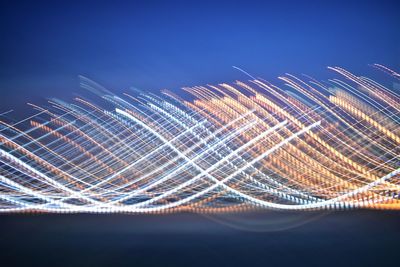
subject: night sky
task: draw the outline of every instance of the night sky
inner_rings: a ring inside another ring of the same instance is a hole
[[[344,67],[359,74],[366,74],[371,69],[367,64],[380,63],[398,70],[400,66],[400,8],[396,1],[255,1],[130,1],[126,3],[118,1],[103,2],[99,1],[53,1],[49,2],[35,1],[20,2],[3,0],[0,5],[0,70],[1,110],[22,108],[26,102],[55,96],[66,98],[79,91],[78,75],[84,75],[117,92],[122,91],[131,86],[146,90],[177,89],[181,87],[217,83],[249,78],[231,67],[238,66],[254,75],[273,81],[277,76],[287,72],[295,74],[304,73],[321,79],[328,78],[331,74],[325,67],[334,65]]]
[[[41,103],[48,97],[70,98],[80,92],[78,75],[84,75],[118,93],[132,86],[154,92],[164,88],[179,92],[180,87],[226,82],[249,78],[231,66],[237,66],[254,75],[273,81],[277,76],[287,72],[295,74],[305,73],[320,79],[330,78],[327,66],[341,66],[358,74],[368,74],[372,71],[368,64],[379,63],[400,71],[400,4],[396,1],[189,1],[111,1],[107,2],[95,1],[13,1],[1,0],[0,8],[0,113],[12,109],[25,114],[27,102]],[[275,213],[242,215],[238,228],[225,222],[233,218],[211,218],[193,214],[184,214],[163,216],[91,215],[0,215],[0,259],[4,266],[113,266],[117,264],[127,266],[246,266],[275,266],[280,263],[289,266],[369,266],[395,266],[399,263],[398,248],[400,240],[400,214],[396,212],[357,211],[314,214],[308,215],[312,220],[301,217],[302,224],[290,223],[288,229],[275,229],[278,223],[305,215]],[[248,230],[255,226],[261,227],[256,232]],[[251,215],[250,225],[242,226]]]

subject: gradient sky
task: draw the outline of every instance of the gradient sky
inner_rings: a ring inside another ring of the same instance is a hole
[[[131,86],[155,92],[165,88],[176,90],[181,87],[217,83],[249,78],[231,67],[238,66],[254,75],[270,80],[286,72],[297,74],[305,73],[321,79],[331,77],[325,66],[334,65],[342,66],[358,74],[367,74],[371,69],[367,64],[380,63],[400,71],[400,1],[338,1],[288,1],[209,1],[205,0],[169,1],[85,1],[32,1],[0,0],[0,113],[12,109],[24,118],[30,109],[25,102],[42,103],[46,97],[60,97],[67,100],[80,91],[78,75],[85,75],[117,93]],[[378,266],[384,264],[397,267],[399,261],[400,217],[398,212],[359,211],[354,213],[333,213],[305,226],[281,232],[238,232],[197,215],[151,216],[144,217],[121,215],[109,216],[73,215],[3,216],[0,220],[0,256],[3,262],[25,265],[50,266],[90,266],[121,265],[187,266],[191,264],[204,267],[213,264],[234,266],[259,265],[317,266],[323,264],[330,266]],[[282,221],[282,213],[275,214],[265,213],[265,226]]]
[[[184,1],[180,2],[162,1],[131,1],[127,3],[117,1],[103,2],[95,1],[83,3],[67,1],[63,3],[59,1],[34,3],[2,0],[0,6],[0,88],[2,95],[0,102],[0,111],[21,108],[26,102],[52,96],[68,98],[75,92],[79,92],[78,74],[84,75],[111,89],[118,91],[133,86],[146,90],[175,89],[185,86],[231,81],[235,79],[247,79],[244,75],[233,69],[232,65],[238,66],[253,74],[270,80],[284,72],[303,73],[324,78],[330,75],[325,66],[340,65],[360,74],[369,69],[368,64],[381,63],[400,70],[400,8],[396,1],[296,1],[217,1]]]

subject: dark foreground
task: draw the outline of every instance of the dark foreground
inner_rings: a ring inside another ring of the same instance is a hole
[[[272,212],[208,218],[202,215],[184,214],[154,216],[122,215],[0,215],[0,266],[184,266],[375,266],[398,266],[400,262],[400,212],[359,211],[324,213],[296,213],[292,214]]]

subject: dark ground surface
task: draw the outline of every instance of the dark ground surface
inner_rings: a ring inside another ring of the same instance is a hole
[[[157,216],[119,215],[0,215],[0,257],[2,266],[398,266],[400,262],[400,212],[362,211],[323,213],[298,213],[290,214],[274,212],[208,218],[202,215],[190,214],[161,215]]]

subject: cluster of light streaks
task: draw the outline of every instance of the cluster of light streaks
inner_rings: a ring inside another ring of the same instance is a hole
[[[330,67],[343,78],[321,82],[307,76],[299,78],[289,74],[278,78],[284,82],[285,90],[262,79],[253,79],[243,82],[182,88],[192,95],[193,101],[187,101],[168,91],[159,96],[138,91],[120,96],[115,95],[86,78],[81,77],[81,86],[100,96],[99,101],[90,101],[82,97],[75,98],[73,104],[51,99],[45,107],[29,104],[37,111],[35,115],[17,122],[1,120],[0,137],[0,212],[32,212],[159,213],[185,211],[198,212],[234,212],[255,209],[304,210],[359,208],[388,209],[400,209],[400,159],[400,96],[394,91],[366,77],[359,77],[339,67]],[[387,67],[375,63],[374,67],[385,72],[395,81],[400,79],[400,75]]]

